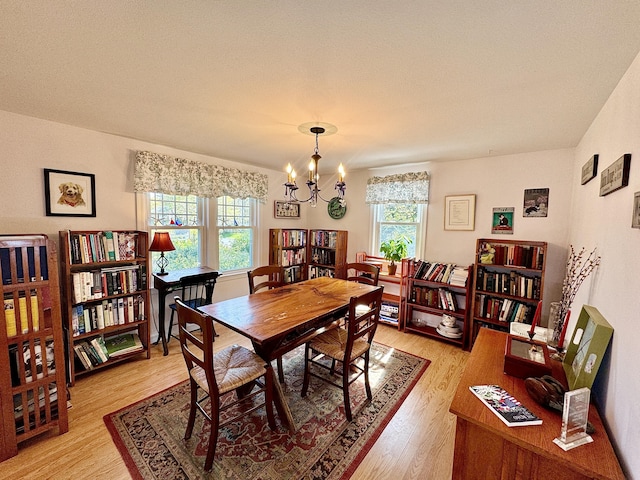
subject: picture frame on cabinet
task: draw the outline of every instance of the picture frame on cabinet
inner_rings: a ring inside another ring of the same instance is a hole
[[[290,202],[274,200],[274,218],[287,218],[289,219],[300,218],[300,204],[295,202]]]
[[[585,185],[587,183],[597,175],[598,162],[599,154],[595,154],[582,166],[581,181],[581,185]]]
[[[632,228],[640,228],[640,191],[634,193],[633,207],[632,224]]]
[[[603,171],[601,175],[600,196],[605,196],[628,185],[629,181],[630,164],[631,160],[631,154],[627,153],[622,156]]]
[[[92,217],[96,217],[95,182],[95,175],[92,174],[50,169],[44,169],[44,178],[45,198],[46,216]]]
[[[464,195],[457,195],[445,196],[444,230],[473,231],[475,228],[475,206],[476,194],[466,194]]]

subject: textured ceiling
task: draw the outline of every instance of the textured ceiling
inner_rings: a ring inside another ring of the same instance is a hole
[[[349,169],[421,162],[472,158],[575,146],[640,50],[640,2],[611,0],[391,1],[246,1],[28,1],[0,0],[0,109],[255,165],[281,169],[288,162],[303,170],[314,145],[314,139],[297,131],[300,124],[323,121],[337,126],[337,134],[320,138],[321,170],[334,169],[340,161]]]

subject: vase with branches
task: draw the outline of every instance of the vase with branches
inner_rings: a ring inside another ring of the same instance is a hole
[[[572,244],[566,266],[566,273],[563,283],[562,294],[561,299],[557,306],[554,310],[555,318],[549,318],[549,327],[553,329],[552,344],[556,345],[561,349],[564,347],[560,344],[566,321],[568,321],[567,314],[580,287],[584,281],[597,267],[600,263],[601,257],[597,255],[595,247],[585,258],[585,249],[584,247],[577,253]]]

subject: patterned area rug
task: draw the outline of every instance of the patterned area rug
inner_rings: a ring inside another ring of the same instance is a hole
[[[239,480],[324,479],[348,479],[376,440],[415,384],[431,362],[374,342],[370,364],[370,378],[374,400],[367,401],[362,377],[351,386],[353,422],[346,422],[341,390],[312,378],[306,398],[300,396],[304,366],[304,346],[285,356],[285,384],[283,388],[297,427],[293,435],[279,423],[277,431],[272,431],[267,424],[263,408],[221,429],[212,472],[206,473],[203,468],[208,442],[209,423],[198,414],[192,437],[187,442],[183,439],[189,411],[189,386],[187,381],[104,417],[105,422],[134,479],[235,479]]]

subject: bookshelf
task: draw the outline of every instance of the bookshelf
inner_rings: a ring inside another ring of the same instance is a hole
[[[306,279],[307,271],[306,267],[307,259],[307,230],[303,229],[270,229],[269,234],[269,263],[275,265],[281,265],[284,269],[285,281],[288,283],[298,282]]]
[[[149,275],[148,232],[127,230],[123,231],[59,231],[62,263],[63,310],[66,332],[68,337],[70,382],[74,384],[77,377],[138,356],[150,357],[150,338],[149,313],[150,301],[148,275]]]
[[[0,417],[2,428],[0,435],[0,462],[18,454],[18,444],[37,435],[57,428],[59,435],[68,431],[64,338],[60,307],[57,255],[55,244],[49,241],[46,235],[0,235],[0,270],[2,274],[2,290],[4,306],[0,314]]]
[[[477,240],[475,258],[475,272],[473,276],[472,310],[473,342],[482,327],[508,332],[510,322],[518,322],[531,324],[538,302],[543,300],[545,268],[547,253],[547,242],[488,239],[482,238]]]
[[[408,259],[403,262],[403,269],[407,270],[406,274],[404,331],[422,334],[466,349],[470,347],[469,343],[470,325],[469,307],[471,303],[472,266],[461,266],[451,263],[445,263]]]
[[[340,230],[309,230],[309,235],[307,259],[308,265],[308,278],[313,278],[325,276],[339,278],[345,278],[346,274],[347,242],[348,232]]]

